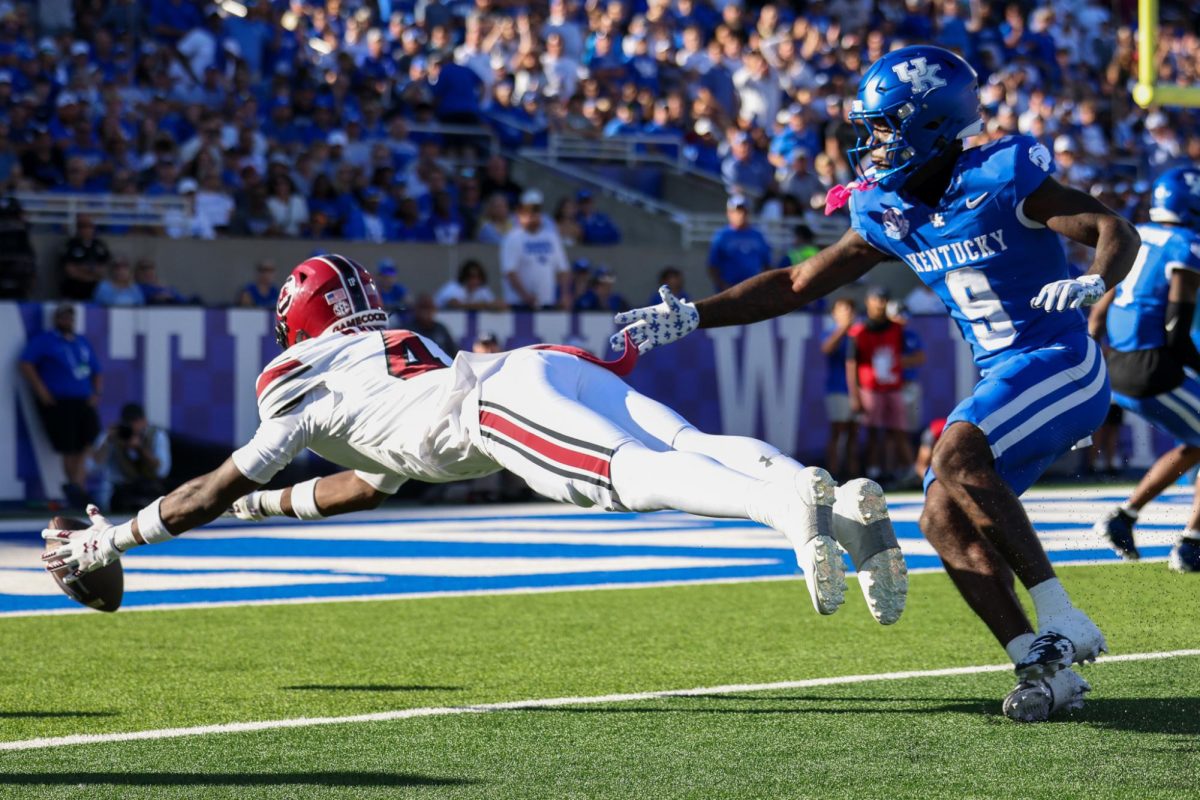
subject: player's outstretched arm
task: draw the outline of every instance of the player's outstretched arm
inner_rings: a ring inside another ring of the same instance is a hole
[[[131,547],[164,541],[218,518],[232,502],[259,485],[242,474],[230,458],[212,472],[189,481],[140,511],[134,519],[116,526],[101,515],[97,506],[88,505],[87,512],[92,524],[88,529],[64,537],[62,532],[48,529],[42,532],[44,538],[62,543],[60,547],[43,555],[49,569],[65,564],[73,569],[73,573],[63,580],[70,582],[85,574],[115,561]]]
[[[254,491],[236,500],[231,508],[238,519],[257,521],[270,516],[287,516],[301,519],[312,518],[313,511],[320,518],[377,508],[390,494],[376,488],[362,479],[353,471],[344,471],[331,476],[316,479],[280,490]]]
[[[1088,194],[1062,185],[1052,178],[1048,178],[1024,200],[1023,212],[1028,219],[1044,225],[1059,234],[1095,249],[1092,265],[1086,274],[1077,279],[1058,281],[1046,285],[1032,301],[1033,306],[1050,311],[1058,311],[1093,304],[1125,277],[1132,265],[1140,246],[1140,238],[1134,226]]]
[[[695,305],[699,315],[699,328],[710,328],[753,323],[779,316],[800,308],[859,278],[886,257],[851,229],[844,234],[839,241],[802,262],[790,267],[763,272],[711,297],[698,301]]]

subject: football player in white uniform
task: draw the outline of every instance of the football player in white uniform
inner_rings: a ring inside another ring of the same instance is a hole
[[[264,369],[256,384],[261,423],[252,440],[211,473],[192,480],[139,512],[135,519],[115,526],[89,507],[92,527],[80,532],[46,531],[61,546],[45,558],[52,565],[68,564],[77,576],[116,560],[131,547],[165,541],[212,520],[231,507],[244,520],[280,515],[309,520],[376,507],[408,478],[444,483],[510,469],[544,497],[585,507],[640,511],[674,509],[705,516],[752,519],[781,531],[793,545],[817,611],[831,615],[845,599],[844,565],[836,539],[852,555],[871,612],[883,624],[893,623],[903,610],[907,587],[906,571],[878,485],[860,479],[838,488],[824,469],[806,468],[769,445],[751,438],[703,434],[667,407],[632,390],[620,377],[634,366],[636,347],[616,362],[603,362],[576,348],[546,345],[492,354],[460,353],[452,362],[434,342],[407,330],[386,330],[387,318],[370,273],[346,257],[330,255],[311,258],[294,269],[280,291],[275,335],[284,352]],[[278,490],[260,489],[306,447],[348,471]]]

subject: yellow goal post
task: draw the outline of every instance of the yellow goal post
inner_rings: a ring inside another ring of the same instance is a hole
[[[1157,82],[1155,57],[1159,26],[1159,0],[1138,0],[1138,79],[1133,91],[1133,99],[1140,106],[1144,108],[1154,105],[1189,107],[1200,107],[1200,86],[1183,86]]]

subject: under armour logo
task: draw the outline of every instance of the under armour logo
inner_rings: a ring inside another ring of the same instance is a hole
[[[926,57],[918,57],[896,65],[891,68],[903,83],[911,83],[914,94],[946,86],[947,82],[937,75],[942,65],[938,64],[928,65]]]
[[[773,459],[769,457],[765,456],[760,456],[758,460],[759,463],[763,463],[768,469],[772,465]]]

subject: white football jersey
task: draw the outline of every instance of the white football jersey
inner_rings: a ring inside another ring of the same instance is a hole
[[[306,447],[326,459],[354,471],[378,490],[392,494],[408,477],[435,483],[465,479],[497,472],[501,467],[478,447],[479,378],[502,360],[505,353],[486,356],[463,354],[453,361],[433,341],[405,329],[348,334],[329,334],[291,346],[264,369],[256,385],[261,423],[253,439],[233,454],[234,463],[247,478],[265,484]]]

